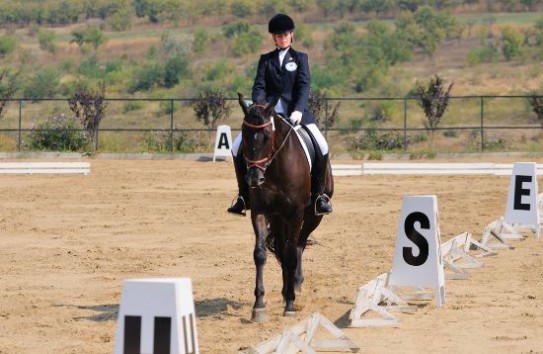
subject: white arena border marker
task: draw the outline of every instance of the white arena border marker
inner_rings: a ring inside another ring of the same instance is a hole
[[[279,354],[296,353],[301,352],[307,354],[312,354],[321,351],[342,351],[349,350],[352,352],[358,352],[359,346],[347,337],[340,329],[318,312],[315,312],[307,319],[291,327],[284,330],[282,334],[274,337],[255,346],[250,347],[242,353],[251,354],[265,354],[274,353]],[[316,338],[317,331],[321,325],[334,339],[320,339]]]
[[[230,126],[226,125],[219,125],[217,128],[216,138],[215,142],[214,149],[213,161],[215,161],[217,157],[231,158],[232,156],[231,147],[232,149],[232,139]]]
[[[82,174],[86,175],[90,173],[90,162],[0,162],[0,174]]]
[[[417,196],[404,196],[403,198],[393,263],[389,280],[389,286],[393,289],[401,287],[424,288],[435,288],[435,295],[436,307],[440,308],[445,300],[445,285],[444,268],[441,250],[440,233],[438,219],[437,197],[433,195],[419,195]]]
[[[405,301],[409,298],[420,300],[424,299],[421,295],[432,295],[430,294],[420,293],[416,296],[407,296],[403,298],[387,285],[390,273],[383,273],[363,286],[359,288],[355,302],[355,306],[351,311],[349,317],[351,321],[350,327],[391,326],[400,324],[400,320],[389,312],[395,312],[412,313],[416,311],[416,307],[410,305]],[[445,274],[445,279],[467,279],[470,275],[462,269],[475,268],[479,268],[485,266],[475,257],[484,257],[497,255],[497,253],[473,239],[472,233],[464,232],[443,243],[441,247],[442,256],[444,261],[444,266],[453,270],[453,273]],[[368,318],[367,314],[371,312],[375,313],[380,317],[376,318]],[[483,252],[473,255],[469,255],[470,250],[476,250],[478,249]],[[427,296],[426,301],[433,297]]]
[[[373,163],[353,164],[332,164],[333,176],[340,176],[369,175],[490,175],[503,176],[511,174],[513,164],[477,163],[426,163],[408,162],[402,163],[377,162]],[[543,172],[543,165],[539,164],[536,169]]]
[[[416,307],[410,305],[391,290],[388,286],[388,281],[390,273],[383,273],[363,286],[358,289],[355,301],[355,307],[350,311],[349,318],[351,322],[349,327],[391,326],[390,325],[398,325],[401,321],[389,312],[396,311],[407,313],[412,313],[416,311]],[[369,313],[374,313],[379,317],[375,318],[369,318]]]
[[[510,249],[514,249],[514,246],[507,242],[507,240],[514,239],[521,240],[525,238],[526,236],[519,233],[519,230],[517,230],[511,225],[505,222],[503,216],[493,221],[487,225],[483,231],[483,234],[480,243],[487,247],[491,249],[502,249],[506,248]],[[490,242],[494,240],[498,243],[492,242]]]
[[[114,354],[139,354],[143,353],[164,354],[198,354],[199,350],[196,326],[196,318],[192,290],[191,278],[156,278],[154,279],[132,279],[124,281],[117,326]]]
[[[474,240],[471,234],[472,233],[464,232],[443,243],[441,246],[441,251],[445,269],[451,270],[451,273],[445,273],[445,279],[467,279],[471,275],[464,269],[480,268],[485,265],[474,257],[483,257],[495,255],[497,254],[489,248]],[[472,250],[479,249],[485,252],[475,256],[469,255],[470,248]]]

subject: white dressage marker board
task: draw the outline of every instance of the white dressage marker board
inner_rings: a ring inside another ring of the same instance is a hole
[[[215,161],[216,157],[232,157],[232,151],[231,153],[232,143],[231,128],[227,125],[219,125],[217,128],[217,132],[215,141],[214,150],[213,161]]]
[[[199,349],[197,336],[195,311],[192,292],[192,286],[190,278],[159,278],[155,279],[133,279],[124,281],[117,326],[114,354],[199,354]]]
[[[86,175],[90,173],[90,162],[0,162],[0,174],[82,174]]]
[[[514,164],[510,184],[504,221],[510,224],[522,224],[534,227],[537,239],[540,233],[540,215],[537,202],[538,192],[538,186],[536,164],[532,162],[519,162]]]
[[[420,196],[404,196],[403,200],[392,269],[389,281],[389,286],[403,286],[423,288],[428,287],[436,289],[436,307],[440,308],[445,298],[444,264],[442,260],[440,234],[438,220],[437,197],[433,195],[422,195]]]

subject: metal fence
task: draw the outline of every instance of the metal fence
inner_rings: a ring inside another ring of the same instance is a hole
[[[528,101],[529,96],[514,96],[465,96],[451,97],[447,111],[434,131],[427,128],[427,119],[416,98],[325,98],[325,108],[319,123],[333,150],[339,152],[391,149],[409,151],[432,150],[438,152],[517,151],[541,150],[542,125]],[[106,98],[106,113],[100,125],[94,147],[97,151],[110,152],[144,152],[150,149],[148,142],[153,135],[165,141],[169,151],[179,151],[174,142],[182,135],[189,135],[202,143],[198,149],[212,151],[215,131],[196,119],[192,104],[196,99],[180,98],[156,99],[152,98]],[[0,149],[26,150],[25,139],[32,133],[40,130],[43,122],[54,115],[72,115],[67,99],[44,99],[40,100],[12,99],[0,123]],[[231,126],[233,133],[237,133],[241,125],[242,111],[237,105],[237,99],[228,99],[232,114],[218,123]],[[332,125],[326,118],[338,104],[338,118]],[[369,136],[373,139],[374,146],[368,145]],[[393,139],[397,145],[389,144]]]

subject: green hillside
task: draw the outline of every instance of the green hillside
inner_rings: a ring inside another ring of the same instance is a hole
[[[22,127],[29,129],[55,114],[70,113],[66,106],[38,100],[70,97],[80,84],[93,89],[104,83],[107,98],[150,99],[192,99],[214,89],[233,99],[238,91],[249,95],[259,54],[270,50],[274,47],[266,31],[267,14],[255,13],[244,18],[227,13],[220,15],[213,13],[190,19],[162,17],[154,23],[147,17],[130,17],[126,29],[120,30],[113,25],[111,16],[103,18],[78,16],[74,23],[53,26],[34,22],[6,25],[0,30],[0,68],[15,79],[17,91],[13,97],[31,99],[36,102],[24,107]],[[297,23],[294,47],[309,53],[314,90],[329,98],[406,97],[413,93],[416,86],[438,75],[453,85],[452,96],[522,95],[543,90],[540,62],[543,55],[543,12],[485,12],[484,6],[475,1],[471,4],[439,10],[435,7],[419,6],[416,11],[398,11],[391,9],[380,14],[361,12],[323,14],[322,9],[314,6],[305,11],[291,12]],[[170,126],[170,102],[111,101],[100,128],[166,129]],[[342,102],[339,116],[334,128],[353,130],[370,127],[403,127],[403,101],[376,101]],[[524,101],[494,100],[486,112],[497,124],[520,123],[533,124],[536,120]],[[463,106],[451,105],[447,126],[472,125],[479,121],[480,101],[467,99]],[[175,126],[195,129],[203,127],[187,104],[176,102],[173,108],[176,112]],[[101,142],[103,150],[124,150],[118,138],[103,134]],[[1,123],[6,129],[18,126],[18,112],[11,105]],[[343,151],[352,149],[354,136],[339,133],[334,137]],[[415,127],[422,127],[424,118],[411,100],[408,108]],[[453,150],[470,138],[470,131],[464,137],[447,141],[444,146]],[[426,139],[416,136],[411,139],[411,147],[420,139],[422,149],[426,148]],[[145,149],[145,137],[140,135],[137,149]],[[5,146],[13,146],[13,138],[4,138]],[[530,135],[521,138],[531,142],[539,137]],[[235,116],[225,123],[237,124]],[[498,148],[511,148],[503,143]],[[478,149],[476,141],[470,149]]]

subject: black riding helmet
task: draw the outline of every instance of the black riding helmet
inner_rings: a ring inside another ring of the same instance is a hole
[[[283,14],[276,14],[269,22],[268,27],[269,33],[274,34],[279,34],[289,32],[294,30],[295,26],[294,22],[290,16]]]

